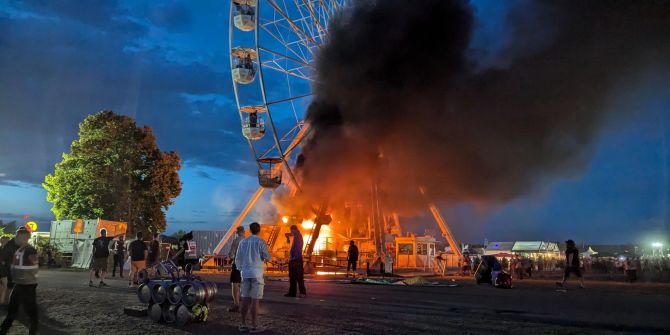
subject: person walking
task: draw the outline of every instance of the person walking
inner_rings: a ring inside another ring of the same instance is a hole
[[[137,239],[129,244],[128,249],[131,259],[131,268],[130,270],[128,287],[133,287],[134,284],[137,284],[139,271],[145,268],[147,255],[148,251],[146,246],[143,240],[143,232],[137,232],[136,237]]]
[[[95,287],[95,286],[92,280],[95,272],[99,272],[100,281],[98,287],[108,286],[104,281],[105,276],[107,269],[107,265],[110,252],[109,249],[109,244],[112,239],[116,237],[107,237],[107,231],[104,227],[100,231],[100,237],[96,238],[92,243],[93,247],[92,257],[93,257],[91,270],[89,276],[89,287]]]
[[[0,268],[1,266],[0,272],[2,275],[6,274],[6,288],[3,294],[4,300],[0,301],[1,304],[5,305],[9,303],[10,296],[14,285],[12,278],[11,266],[13,262],[14,254],[18,249],[19,247],[16,242],[16,236],[5,243],[2,244],[2,252],[0,255]],[[23,227],[17,228],[16,234],[23,230],[27,230]]]
[[[263,331],[258,325],[257,321],[258,307],[259,300],[263,298],[264,280],[263,276],[264,270],[264,262],[270,260],[270,256],[266,242],[258,237],[260,230],[260,225],[254,221],[249,227],[252,235],[240,241],[235,258],[235,263],[240,271],[242,279],[240,287],[240,293],[241,299],[240,303],[241,321],[241,325],[237,327],[239,331],[247,331],[251,333],[255,333]],[[247,314],[251,313],[251,327],[247,326]]]
[[[306,296],[306,288],[304,282],[304,274],[302,253],[303,247],[303,239],[296,225],[292,225],[290,228],[290,233],[293,239],[291,246],[289,258],[289,292],[283,296],[288,297],[296,297],[297,291],[299,289],[301,298]]]
[[[583,278],[580,267],[579,252],[573,240],[566,240],[566,249],[565,253],[566,261],[563,279],[562,282],[557,282],[556,284],[561,287],[565,286],[567,279],[571,273],[575,274],[580,280],[580,288],[584,288],[584,283]]]
[[[244,228],[241,226],[237,226],[236,234],[232,242],[230,250],[228,256],[233,261],[231,267],[230,281],[231,285],[231,292],[233,300],[233,305],[227,310],[230,312],[239,312],[240,296],[240,292],[241,274],[239,270],[236,265],[235,260],[236,255],[239,244],[244,238]]]
[[[7,315],[0,327],[0,335],[7,334],[12,325],[18,311],[19,307],[23,306],[23,308],[30,320],[29,327],[29,335],[37,334],[38,322],[38,312],[36,295],[38,264],[37,250],[28,243],[31,233],[24,229],[16,232],[15,242],[18,248],[14,254],[11,266],[12,277],[14,282],[14,288],[11,294]]]
[[[119,269],[119,277],[123,279],[123,270],[125,259],[125,250],[126,250],[124,237],[122,234],[115,242],[113,247],[114,253],[112,277],[115,277],[116,271],[117,265]]]
[[[346,275],[348,278],[350,268],[351,268],[353,272],[353,276],[356,277],[357,271],[357,266],[359,255],[359,251],[353,240],[351,240],[350,243],[349,248],[347,252],[347,271]]]

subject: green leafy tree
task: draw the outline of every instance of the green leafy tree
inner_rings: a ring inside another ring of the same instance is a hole
[[[187,232],[181,229],[176,232],[169,236],[176,238],[177,239],[179,239],[187,233]]]
[[[3,222],[3,220],[0,220],[0,227],[5,233],[6,234],[10,234],[14,233],[17,229],[16,222],[16,220],[15,220],[8,222]]]
[[[174,152],[161,152],[157,144],[152,129],[146,126],[138,128],[133,118],[116,114],[110,111],[104,111],[88,116],[79,126],[79,139],[72,141],[70,153],[64,153],[62,161],[56,164],[54,173],[46,176],[43,185],[47,192],[47,200],[53,204],[52,211],[58,219],[99,218],[129,222],[129,232],[143,231],[160,232],[165,230],[166,223],[164,211],[173,203],[173,199],[181,193],[181,184],[178,173],[181,167],[180,156]]]

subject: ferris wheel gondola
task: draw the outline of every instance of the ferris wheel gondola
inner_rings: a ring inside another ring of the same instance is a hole
[[[314,77],[314,55],[327,36],[327,26],[331,17],[337,13],[338,9],[349,4],[351,0],[231,0],[229,37],[231,73],[235,98],[241,122],[242,135],[246,138],[258,167],[258,177],[260,186],[273,190],[283,185],[295,189],[300,187],[291,166],[295,162],[291,154],[306,133],[304,115],[311,98],[311,83]],[[284,174],[288,176],[288,180],[283,179]]]

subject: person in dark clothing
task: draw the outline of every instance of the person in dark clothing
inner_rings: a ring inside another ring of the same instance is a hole
[[[116,269],[118,265],[119,271],[119,276],[123,279],[123,270],[125,259],[125,240],[122,234],[116,242],[115,240],[113,251],[114,249],[113,272],[112,277],[115,277]]]
[[[146,264],[147,253],[147,249],[145,244],[143,240],[143,232],[137,232],[136,237],[137,239],[129,244],[128,249],[129,254],[131,258],[131,270],[130,270],[128,287],[132,287],[133,285],[137,283],[139,271],[145,268]]]
[[[100,237],[94,239],[93,243],[93,254],[92,265],[89,277],[89,286],[95,287],[92,278],[95,272],[99,272],[100,281],[98,287],[108,286],[104,281],[105,276],[107,269],[107,264],[110,252],[109,249],[109,245],[110,241],[119,236],[107,237],[107,230],[103,228],[100,231]]]
[[[19,309],[22,305],[30,320],[29,327],[29,334],[33,335],[37,333],[38,323],[38,312],[36,296],[38,261],[36,249],[28,244],[31,234],[26,230],[22,230],[17,232],[16,236],[14,240],[18,248],[15,253],[12,260],[11,267],[12,276],[15,286],[11,294],[7,315],[0,328],[0,335],[6,334],[11,327]]]
[[[8,284],[9,278],[10,266],[7,262],[3,256],[4,255],[4,251],[7,247],[10,241],[10,237],[4,236],[0,240],[0,301],[0,305],[5,305],[8,303],[9,293],[9,288]],[[14,241],[11,243],[15,245]]]
[[[292,225],[290,229],[293,239],[290,251],[289,262],[289,283],[290,281],[289,292],[284,297],[296,297],[298,287],[300,292],[300,297],[306,296],[306,288],[304,282],[304,274],[302,253],[303,247],[303,239],[296,225]]]
[[[154,232],[153,237],[153,238],[150,244],[148,252],[147,261],[147,267],[151,267],[157,265],[160,261],[160,247],[159,234]]]
[[[3,304],[7,304],[9,301],[11,291],[14,286],[12,274],[11,270],[11,266],[14,258],[14,254],[18,249],[19,247],[16,242],[16,238],[12,238],[5,244],[3,244],[2,252],[0,255],[0,277],[6,276],[7,280],[5,292],[3,301],[0,301]],[[27,230],[23,227],[20,227],[16,232],[17,236],[20,231],[24,231]]]
[[[347,273],[346,275],[348,278],[349,274],[350,268],[352,269],[354,278],[356,276],[357,266],[359,254],[359,251],[353,240],[352,241],[351,239],[349,248],[347,254]]]
[[[584,289],[584,283],[580,267],[579,250],[577,249],[573,240],[567,240],[566,243],[566,252],[565,250],[566,261],[563,279],[562,282],[555,283],[559,286],[564,287],[566,283],[567,279],[570,275],[570,273],[574,273],[580,280],[580,287]]]

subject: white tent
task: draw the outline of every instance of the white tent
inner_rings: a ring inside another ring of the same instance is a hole
[[[591,257],[598,254],[598,252],[593,250],[589,245],[588,250],[581,252],[580,255],[582,257]]]

